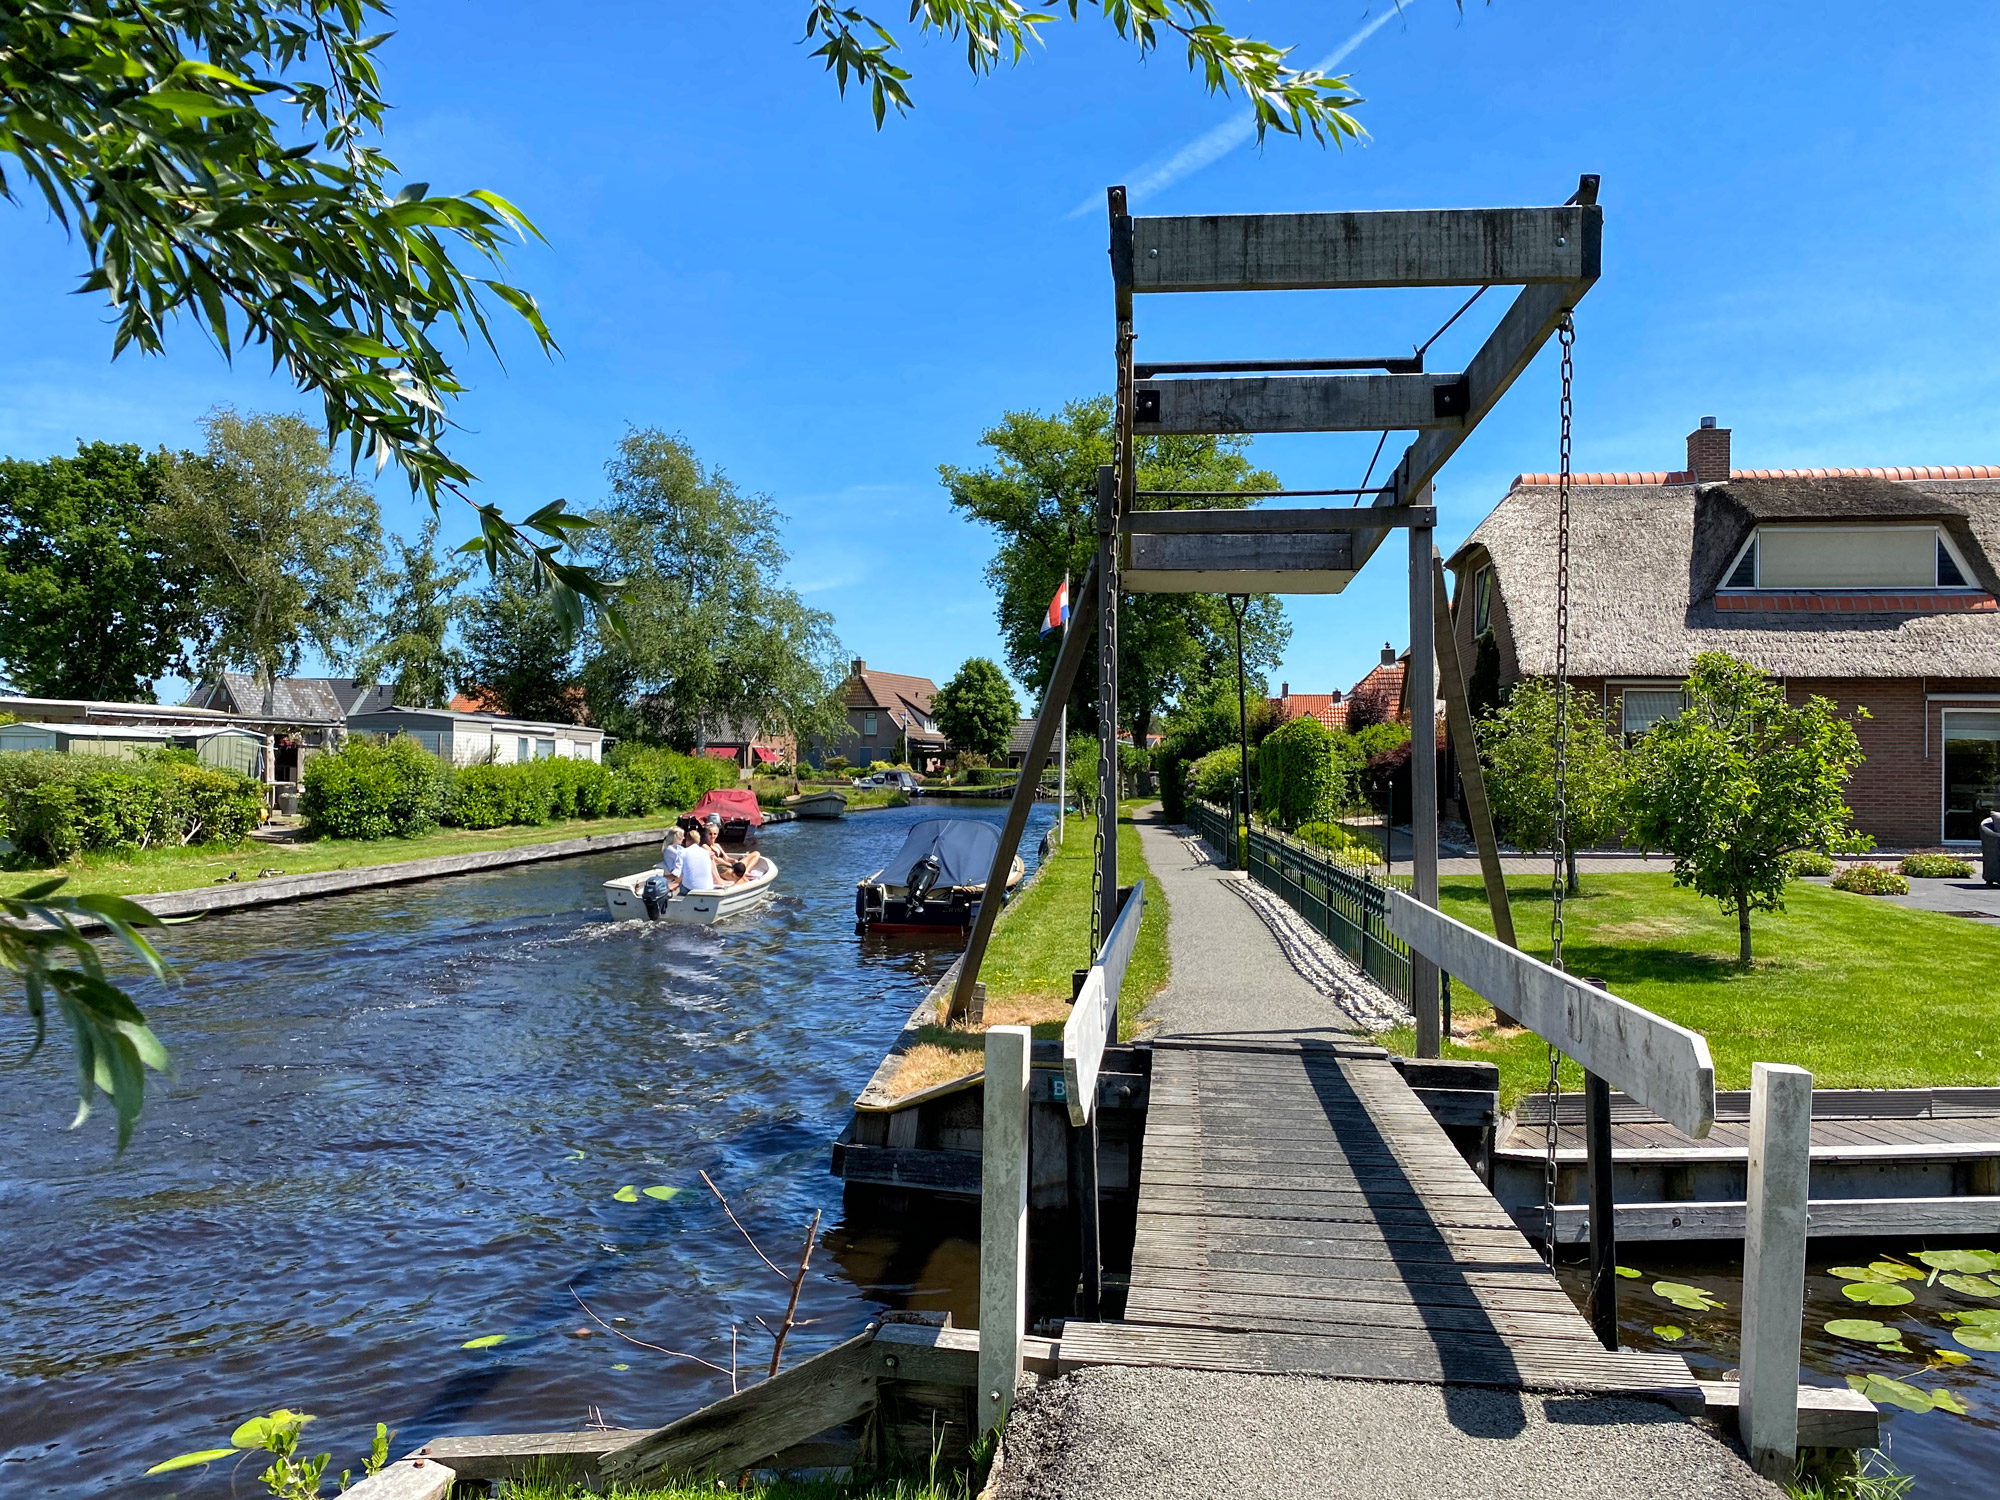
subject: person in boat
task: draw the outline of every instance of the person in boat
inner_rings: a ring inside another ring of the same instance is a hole
[[[721,823],[718,816],[711,814],[701,833],[701,847],[707,852],[715,872],[717,886],[734,883],[739,877],[734,872],[740,862],[723,850],[721,840]]]
[[[668,827],[665,833],[660,862],[661,875],[668,881],[671,890],[678,891],[682,886],[682,871],[685,852],[683,847],[684,837],[682,830],[678,826]]]
[[[721,884],[713,855],[703,842],[691,841],[681,851],[680,883],[683,892],[719,889]]]

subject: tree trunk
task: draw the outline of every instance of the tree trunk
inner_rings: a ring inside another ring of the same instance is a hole
[[[1747,891],[1739,890],[1736,894],[1737,910],[1739,929],[1739,964],[1747,969],[1752,964],[1752,950],[1749,900]]]
[[[1576,896],[1580,890],[1576,857],[1574,848],[1566,849],[1566,895]]]

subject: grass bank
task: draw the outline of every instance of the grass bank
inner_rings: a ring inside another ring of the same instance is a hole
[[[798,783],[799,794],[809,794],[827,791],[838,792],[846,798],[849,812],[875,808],[910,805],[908,796],[899,790],[886,787],[872,788],[856,787],[844,782],[820,783],[807,779]],[[766,807],[779,805],[783,798],[794,795],[794,779],[757,777],[749,784]]]
[[[1786,911],[1753,917],[1754,963],[1747,971],[1736,966],[1736,918],[1659,873],[1589,875],[1581,894],[1565,901],[1565,957],[1570,972],[1606,980],[1615,994],[1706,1035],[1720,1088],[1748,1088],[1754,1061],[1785,1062],[1808,1068],[1819,1087],[1991,1086],[2000,1083],[2000,931],[1967,919],[1917,910],[1809,884],[1789,888]],[[1529,1031],[1494,1027],[1491,1007],[1463,987],[1454,987],[1452,1057],[1486,1058],[1500,1064],[1504,1108],[1522,1092],[1546,1085],[1546,1045]],[[1508,881],[1518,934],[1527,950],[1545,958],[1550,952],[1550,893],[1545,880],[1523,876]],[[1441,881],[1442,909],[1470,925],[1492,931],[1480,880],[1468,877]],[[1383,1038],[1394,1051],[1413,1052],[1414,1032],[1402,1027]],[[1581,1087],[1581,1073],[1569,1065],[1564,1087]]]
[[[316,839],[287,844],[248,840],[235,847],[205,846],[113,851],[84,855],[56,869],[0,872],[0,892],[9,894],[58,874],[70,878],[65,894],[105,893],[138,896],[199,888],[226,878],[234,870],[242,881],[251,881],[262,871],[296,875],[501,849],[644,829],[666,828],[676,815],[662,812],[634,818],[577,819],[534,826],[513,826],[484,830],[443,829],[415,839],[350,840]]]
[[[987,988],[984,1025],[1029,1025],[1038,1038],[1059,1038],[1069,1013],[1072,972],[1091,962],[1090,917],[1095,821],[1071,816],[1064,843],[1054,850],[1035,884],[1006,908],[996,925],[980,975]],[[1151,876],[1131,814],[1138,802],[1122,807],[1118,833],[1121,881],[1147,880],[1146,908],[1119,1002],[1120,1038],[1130,1037],[1140,1014],[1168,980],[1167,903]],[[925,1028],[896,1077],[896,1090],[904,1094],[977,1071],[982,1066],[983,1044],[977,1029],[965,1026]]]

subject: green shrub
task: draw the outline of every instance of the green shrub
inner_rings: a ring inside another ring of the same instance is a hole
[[[1382,862],[1379,846],[1361,837],[1341,825],[1328,822],[1312,822],[1300,826],[1292,835],[1300,841],[1333,854],[1338,862],[1378,865]]]
[[[1192,763],[1187,772],[1190,795],[1197,800],[1210,802],[1228,810],[1240,781],[1241,764],[1241,750],[1239,746],[1231,745],[1210,752]],[[1250,762],[1250,774],[1254,784],[1257,773],[1257,756],[1253,752]]]
[[[1834,889],[1860,894],[1875,895],[1906,894],[1909,889],[1908,880],[1901,875],[1884,867],[1868,863],[1858,863],[1850,866],[1834,877],[1831,883]]]
[[[318,833],[329,838],[370,839],[419,836],[435,828],[447,810],[447,774],[440,760],[407,735],[386,739],[354,738],[336,753],[318,755],[308,762],[303,773],[300,810]]]
[[[1334,755],[1334,735],[1319,720],[1309,715],[1302,715],[1284,724],[1267,736],[1257,750],[1259,802],[1265,814],[1287,830],[1311,823],[1327,824],[1341,802],[1346,783]]]
[[[1814,850],[1802,850],[1792,853],[1787,862],[1789,873],[1793,878],[1806,877],[1823,877],[1833,875],[1835,866],[1832,857],[1825,852]]]
[[[1920,853],[1907,856],[1900,861],[1899,870],[1905,876],[1939,879],[1943,878],[1962,879],[1970,878],[1974,872],[1972,863],[1956,856],[1939,853]]]
[[[133,758],[33,752],[0,755],[0,816],[24,856],[42,863],[59,863],[82,853],[129,847],[141,848],[239,841],[261,817],[264,795],[260,783],[235,773],[201,766],[188,754],[148,755]]]

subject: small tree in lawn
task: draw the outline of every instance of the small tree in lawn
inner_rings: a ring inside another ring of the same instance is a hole
[[[1520,683],[1506,702],[1485,718],[1479,735],[1481,755],[1488,768],[1487,787],[1494,818],[1520,849],[1553,849],[1555,838],[1554,780],[1557,694],[1553,681],[1537,678]],[[1572,895],[1578,888],[1575,849],[1596,845],[1615,837],[1622,819],[1627,759],[1617,734],[1593,698],[1573,688],[1569,689],[1565,789],[1565,828],[1568,847],[1566,886]]]
[[[935,696],[932,710],[939,726],[953,746],[994,758],[1004,757],[1020,714],[1018,701],[1000,668],[988,658],[969,658]]]
[[[1790,856],[1798,851],[1860,852],[1873,842],[1853,829],[1853,814],[1844,801],[1844,783],[1864,758],[1855,730],[1830,700],[1814,695],[1798,706],[1787,703],[1782,686],[1748,663],[1720,651],[1698,654],[1687,687],[1690,705],[1680,716],[1655,725],[1635,746],[1629,800],[1633,831],[1645,847],[1672,855],[1676,885],[1692,887],[1738,915],[1740,964],[1752,962],[1751,911],[1782,910]]]

